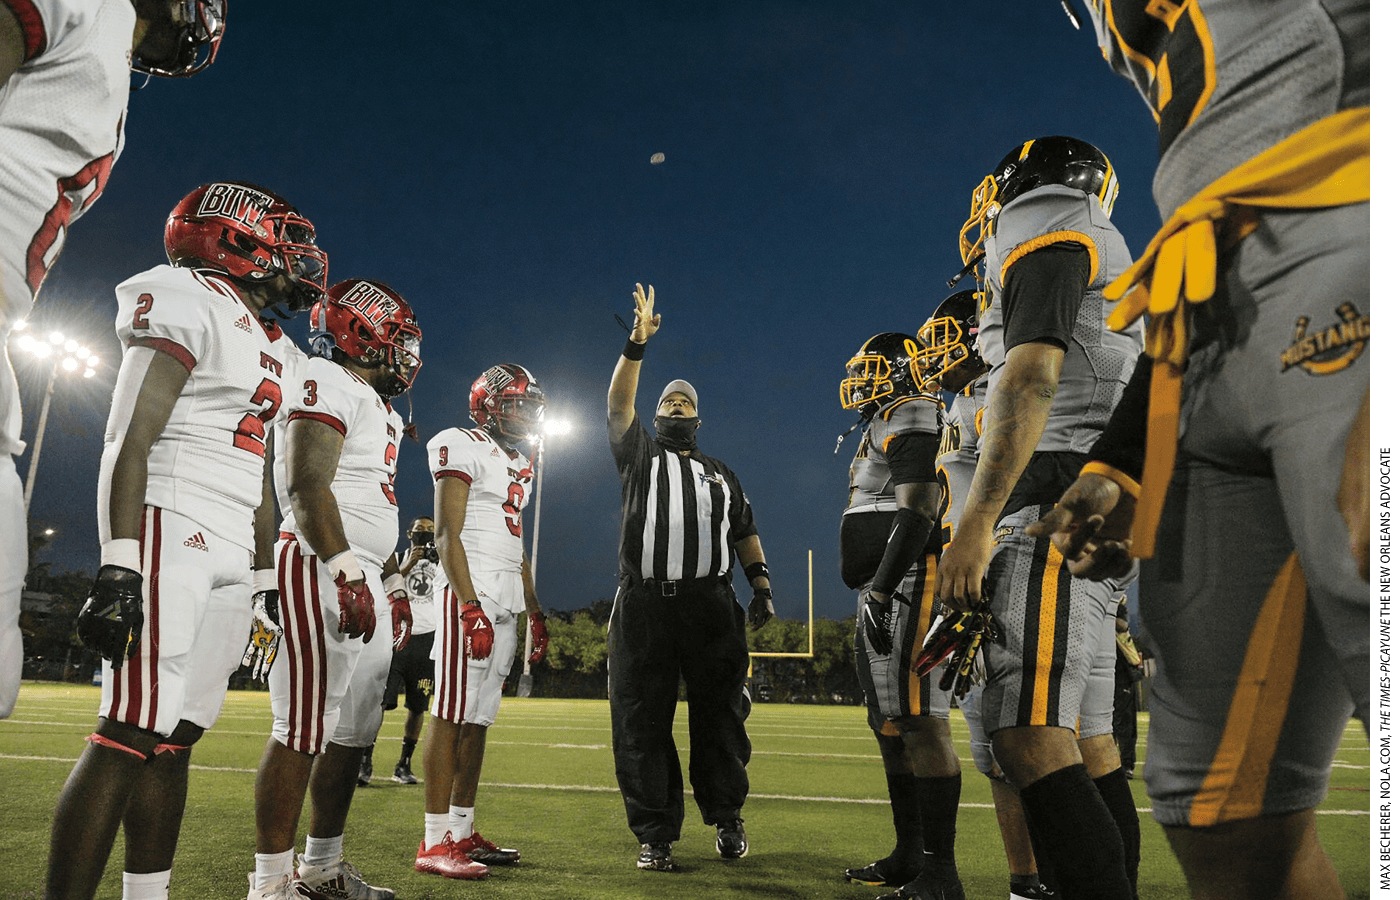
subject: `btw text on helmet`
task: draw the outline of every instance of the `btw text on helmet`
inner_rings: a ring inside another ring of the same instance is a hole
[[[362,365],[387,370],[388,376],[376,389],[386,399],[401,394],[411,386],[421,366],[421,330],[410,306],[397,292],[383,283],[362,279],[349,279],[333,285],[328,291],[326,297],[312,308],[310,343],[312,353],[334,359],[334,350]]]
[[[164,237],[166,252],[172,265],[217,270],[234,278],[254,283],[270,280],[283,273],[293,280],[295,290],[287,305],[293,311],[306,310],[325,294],[328,255],[315,245],[315,227],[286,200],[266,188],[242,182],[218,182],[199,186],[178,202],[167,219]]]
[[[492,366],[476,379],[470,390],[470,413],[473,420],[489,431],[510,441],[517,441],[534,438],[539,432],[546,405],[545,394],[531,373],[523,367],[511,363]]]

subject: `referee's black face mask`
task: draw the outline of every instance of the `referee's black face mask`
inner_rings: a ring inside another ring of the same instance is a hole
[[[667,449],[675,451],[694,451],[697,447],[695,435],[701,421],[698,417],[681,417],[659,416],[654,419],[657,443]]]

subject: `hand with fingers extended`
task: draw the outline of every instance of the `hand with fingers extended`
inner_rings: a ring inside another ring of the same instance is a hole
[[[241,665],[250,667],[252,679],[266,681],[279,650],[284,631],[280,623],[280,592],[274,588],[255,592],[253,596],[253,621],[248,644]]]
[[[469,659],[478,660],[490,657],[494,642],[494,629],[490,619],[485,613],[478,602],[472,601],[459,605],[459,615],[466,640]]]
[[[659,328],[661,320],[660,315],[653,312],[654,304],[654,287],[648,285],[645,291],[641,284],[636,283],[634,293],[634,320],[630,335],[632,341],[639,344],[644,344]]]
[[[344,572],[340,572],[335,577],[334,582],[337,588],[340,613],[338,626],[340,632],[351,638],[361,638],[367,645],[372,638],[376,627],[376,615],[373,597],[363,577],[353,581],[348,581]]]
[[[393,648],[396,652],[405,649],[412,634],[413,618],[410,601],[406,592],[402,590],[396,590],[388,595],[394,639]]]
[[[534,612],[529,615],[529,625],[531,637],[532,651],[528,658],[528,662],[533,665],[543,660],[546,654],[550,638],[545,616],[540,612]]]
[[[134,655],[139,645],[144,624],[142,605],[143,576],[138,572],[118,565],[108,564],[101,567],[77,618],[77,633],[83,644],[110,661],[114,669],[120,668],[126,659]]]
[[[1111,478],[1095,473],[1081,474],[1064,493],[1051,511],[1039,521],[1028,526],[1025,533],[1033,537],[1049,537],[1066,561],[1072,575],[1096,581],[1126,576],[1132,567],[1132,523],[1136,508],[1136,499]]]

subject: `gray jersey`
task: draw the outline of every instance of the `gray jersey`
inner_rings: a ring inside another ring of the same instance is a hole
[[[1267,3],[1240,3],[1229,0],[1197,0],[1189,15],[1179,15],[1184,5],[1137,0],[1082,0],[1094,23],[1100,48],[1112,67],[1135,84],[1159,122],[1161,162],[1154,180],[1154,197],[1164,219],[1211,182],[1298,131],[1342,109],[1369,106],[1369,3],[1365,0],[1277,0]],[[1157,70],[1170,64],[1169,92],[1164,99]],[[1170,25],[1158,17],[1177,14]]]
[[[885,452],[893,438],[902,434],[927,433],[938,437],[944,425],[941,404],[932,396],[916,395],[901,398],[881,407],[864,433],[850,468],[850,487],[847,507],[844,514],[896,511],[895,489]],[[935,473],[930,473],[930,481],[935,480]]]
[[[1101,433],[1130,376],[1143,345],[1141,321],[1123,333],[1111,332],[1104,323],[1108,310],[1103,293],[1106,286],[1130,266],[1131,258],[1123,239],[1094,198],[1079,190],[1052,184],[1030,191],[1005,206],[996,217],[995,232],[985,241],[989,307],[983,311],[978,338],[981,354],[991,367],[987,377],[987,394],[992,396],[1006,367],[1002,298],[1006,276],[1014,264],[1034,250],[1056,243],[1072,242],[1084,246],[1090,257],[1090,280],[1064,357],[1057,393],[1036,451],[1087,452]]]
[[[977,463],[977,445],[980,438],[981,415],[985,405],[986,381],[984,376],[971,384],[955,397],[947,412],[947,423],[941,439],[937,463],[939,478],[945,492],[945,505],[941,526],[949,537],[955,532],[958,519],[965,505]]]

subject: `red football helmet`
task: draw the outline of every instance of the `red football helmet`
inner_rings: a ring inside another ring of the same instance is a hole
[[[179,0],[162,4],[169,8],[170,22],[152,22],[147,32],[147,38],[132,52],[131,69],[145,74],[167,77],[185,77],[196,73],[211,65],[214,61],[224,34],[226,17],[226,0]],[[147,59],[145,53],[153,52],[152,43],[160,43],[159,51],[169,55],[162,60]],[[200,55],[206,47],[208,54]]]
[[[538,433],[546,405],[545,395],[533,376],[523,367],[511,364],[492,366],[474,381],[470,391],[470,413],[473,420],[483,427],[512,441],[527,439]]]
[[[399,395],[411,386],[421,365],[420,355],[421,332],[411,308],[397,292],[381,283],[363,279],[349,279],[333,285],[324,299],[315,304],[310,313],[312,329],[308,340],[313,353],[330,359],[335,348],[363,365],[387,367],[394,376],[390,384],[379,392],[386,398]]]
[[[184,197],[172,211],[165,226],[165,246],[171,265],[215,269],[238,279],[261,282],[284,272],[297,282],[297,291],[287,307],[293,311],[305,310],[325,295],[328,255],[315,245],[315,227],[283,198],[263,188],[242,182],[222,182],[202,185]]]

